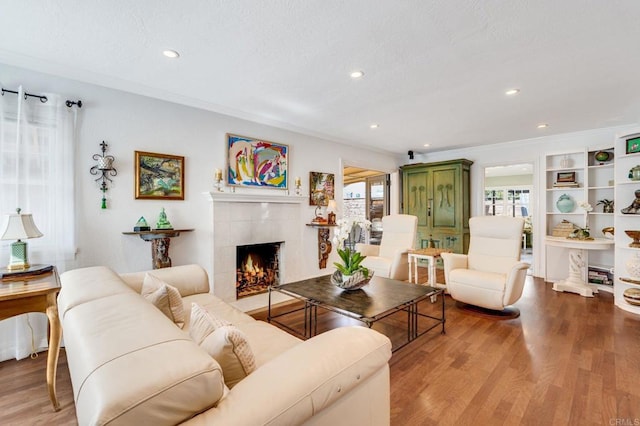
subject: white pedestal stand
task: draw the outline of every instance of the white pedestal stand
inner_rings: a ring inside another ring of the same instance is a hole
[[[545,242],[549,246],[555,246],[569,249],[569,276],[564,280],[554,283],[553,290],[561,292],[571,292],[579,294],[585,297],[593,297],[593,293],[598,293],[597,286],[589,284],[583,280],[583,272],[586,266],[586,250],[605,250],[610,248],[615,244],[613,240],[599,238],[592,240],[585,240],[569,239],[562,237],[555,237],[547,236]]]

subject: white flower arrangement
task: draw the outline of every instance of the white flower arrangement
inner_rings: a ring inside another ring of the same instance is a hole
[[[593,207],[586,201],[580,201],[578,204],[578,206],[584,210],[585,210],[586,213],[593,211]]]
[[[589,212],[593,211],[593,207],[586,201],[579,201],[578,206],[584,210],[585,214],[585,218],[584,222],[585,224],[584,228],[579,228],[573,231],[569,238],[575,238],[583,240],[587,239],[591,239],[590,234],[588,218]]]
[[[351,238],[351,234],[353,229],[358,226],[365,230],[369,230],[371,226],[371,222],[369,220],[359,217],[347,217],[336,221],[336,225],[338,225],[337,231],[335,233],[333,240],[334,244],[336,244],[339,249],[344,247],[344,243]]]

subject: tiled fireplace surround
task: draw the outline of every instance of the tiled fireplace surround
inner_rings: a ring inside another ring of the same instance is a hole
[[[282,241],[280,271],[281,282],[291,282],[306,277],[303,273],[304,262],[302,262],[304,225],[302,203],[307,198],[290,195],[261,195],[214,192],[210,194],[213,206],[213,291],[215,295],[245,311],[267,307],[267,294],[261,294],[236,300],[236,246],[242,245],[278,242]],[[287,299],[282,294],[274,293],[272,302],[277,303]]]

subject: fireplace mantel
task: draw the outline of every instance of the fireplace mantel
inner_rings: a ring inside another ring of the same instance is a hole
[[[258,194],[252,193],[215,192],[206,192],[212,202],[250,203],[270,203],[293,204],[301,204],[309,199],[305,196],[289,195]]]

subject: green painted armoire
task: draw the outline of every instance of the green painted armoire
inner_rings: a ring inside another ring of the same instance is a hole
[[[400,168],[402,175],[402,211],[406,214],[418,216],[418,233],[416,247],[421,248],[432,247],[449,248],[458,253],[467,253],[469,245],[470,187],[470,168],[473,162],[465,159],[454,160],[430,163],[424,163],[405,165]]]

